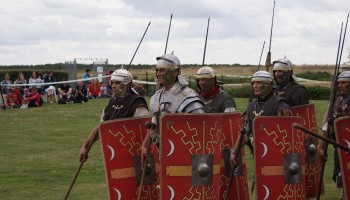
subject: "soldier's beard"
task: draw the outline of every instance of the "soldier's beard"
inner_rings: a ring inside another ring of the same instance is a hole
[[[283,73],[280,77],[279,75],[279,80],[277,81],[276,75],[274,75],[275,79],[277,85],[283,85],[289,82],[290,76],[289,71],[283,71]]]
[[[260,88],[261,93],[258,97],[261,99],[264,99],[272,90],[272,84],[266,83],[264,83]]]
[[[176,78],[177,77],[173,76],[173,70],[166,70],[166,73],[162,75],[163,83],[162,85],[165,86],[171,85],[175,83],[176,82]]]

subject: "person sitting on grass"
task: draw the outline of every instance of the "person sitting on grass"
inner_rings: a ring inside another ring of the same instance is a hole
[[[72,89],[70,85],[66,82],[65,82],[63,83],[62,83],[58,89],[59,96],[58,96],[59,98],[58,103],[61,104],[65,104],[70,101],[71,93],[72,93]],[[64,81],[67,79],[63,78],[63,82]]]
[[[75,89],[76,90],[73,90],[71,99],[73,102],[74,103],[84,103],[88,101],[87,93],[87,89],[85,85],[82,81],[79,81]]]
[[[14,92],[14,88],[10,87],[12,88],[9,88],[7,95],[6,93],[6,98],[5,107],[8,108],[18,108],[20,105],[19,101],[16,94]]]
[[[92,99],[96,98],[100,98],[101,96],[101,87],[99,83],[97,78],[95,78],[92,83],[90,83],[88,90],[88,94],[89,98],[93,98]]]
[[[23,99],[21,108],[35,107],[39,107],[42,106],[43,102],[43,101],[35,86],[32,86],[31,89],[31,93]]]

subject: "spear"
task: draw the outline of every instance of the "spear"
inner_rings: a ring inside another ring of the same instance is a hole
[[[258,71],[259,71],[261,60],[264,49],[265,44],[265,40],[263,43],[262,51],[261,49],[261,54],[259,60],[258,67]]]
[[[205,61],[206,49],[207,43],[208,33],[210,21],[210,18],[208,18],[207,30],[206,35],[205,41],[204,52],[203,56],[202,67],[204,66]]]
[[[129,69],[136,54],[140,46],[140,45],[142,42],[145,35],[148,30],[149,27],[151,23],[151,21],[150,21],[141,39],[138,45],[136,50],[135,51],[131,60],[127,68],[125,69],[128,70]]]
[[[170,31],[172,19],[173,15],[171,13],[170,20],[167,36],[166,43],[164,54],[166,54],[168,42]]]
[[[274,16],[275,4],[275,0],[274,2],[273,11],[272,20],[271,27],[270,36],[269,47],[269,51],[266,58],[265,67],[266,67],[265,70],[268,71],[269,71],[269,66],[271,66],[271,46],[272,36],[273,26]]]

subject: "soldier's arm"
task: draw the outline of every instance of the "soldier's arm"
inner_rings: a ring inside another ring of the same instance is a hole
[[[99,139],[99,134],[98,127],[100,126],[96,126],[91,132],[88,137],[85,141],[81,148],[80,153],[80,162],[85,162],[88,158],[88,154],[91,147],[93,143]]]
[[[302,105],[309,104],[309,96],[306,89],[303,87],[298,87],[294,92],[295,95],[294,96],[293,94],[291,99],[294,103],[294,105]]]

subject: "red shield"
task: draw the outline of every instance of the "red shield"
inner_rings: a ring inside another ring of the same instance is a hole
[[[308,134],[305,135],[306,158],[306,167],[305,172],[306,186],[305,190],[306,194],[306,198],[313,198],[317,197],[318,191],[319,179],[321,172],[322,163],[318,155],[311,153],[307,150],[308,146],[313,145],[313,143],[320,148],[319,145],[320,144],[319,139],[313,137]],[[315,108],[314,104],[309,104],[293,107],[291,109],[294,116],[300,116],[304,118],[304,123],[300,125],[302,125],[313,132],[318,132],[317,124],[316,119]],[[324,194],[324,188],[322,184],[322,189],[321,193]]]
[[[335,132],[337,143],[341,144],[349,148],[350,148],[350,117],[340,117],[342,118],[337,118],[334,123],[335,125]],[[342,199],[348,199],[350,196],[350,154],[342,150],[338,149],[339,161],[340,161],[342,177],[344,190],[344,197],[346,197]]]
[[[220,190],[219,199],[224,199],[227,191],[231,169],[230,160],[229,161],[230,155],[230,150],[234,145],[237,139],[242,125],[240,113],[231,113],[227,114],[223,114],[223,129],[221,159],[220,184]],[[246,166],[244,148],[242,148],[240,152],[241,155],[242,165],[236,168],[235,174],[233,178],[230,190],[229,199],[238,199],[242,200],[249,199],[248,183]]]
[[[161,117],[161,124],[160,128],[161,132],[161,175],[160,179],[161,191],[160,199],[218,199],[220,174],[220,163],[221,157],[220,146],[222,135],[222,114],[172,114]]]
[[[147,131],[144,125],[146,121],[151,121],[150,117],[143,117],[139,118],[132,118],[109,121],[102,123],[99,130],[104,160],[107,181],[109,194],[109,199],[137,199],[139,192],[139,178],[141,177],[140,148],[144,137]],[[143,186],[142,194],[142,199],[159,199],[159,192],[153,179],[155,179],[155,171],[159,171],[158,153],[156,151],[157,148],[152,147],[151,151],[153,154],[154,164],[153,162],[154,169],[152,173],[153,177],[149,184]]]
[[[293,123],[303,124],[304,119],[300,117],[257,117],[253,122],[254,143],[255,151],[255,160],[254,158],[257,192],[257,199],[305,199],[305,165],[304,142],[304,133],[292,126]]]

